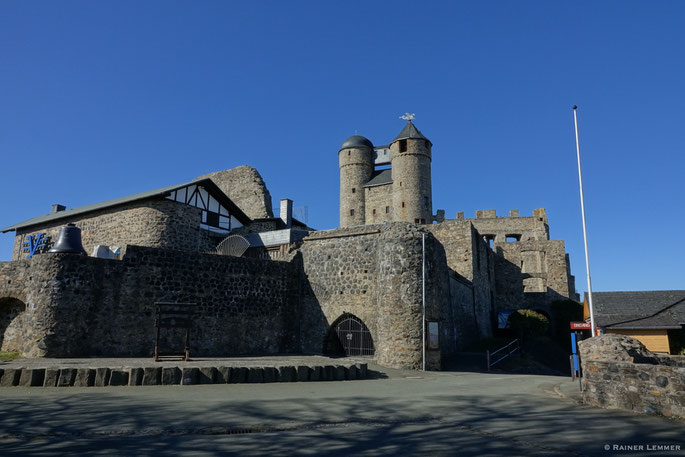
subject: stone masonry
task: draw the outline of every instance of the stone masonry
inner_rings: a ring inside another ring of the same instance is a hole
[[[611,409],[620,409],[648,414],[657,414],[685,418],[685,357],[658,355],[650,352],[638,340],[624,335],[606,334],[579,343],[583,377],[583,400],[586,404]]]
[[[246,214],[252,219],[273,217],[272,202],[271,196],[259,172],[255,168],[245,165],[230,169],[211,173],[201,176],[195,179],[209,178]]]

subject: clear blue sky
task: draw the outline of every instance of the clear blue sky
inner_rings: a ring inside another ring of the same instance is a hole
[[[586,289],[574,138],[571,106],[578,104],[593,285],[595,290],[684,289],[683,261],[685,257],[683,191],[685,124],[685,3],[656,1],[574,2],[262,1],[231,2],[111,1],[3,1],[0,6],[0,172],[4,190],[0,199],[0,228],[49,212],[53,202],[75,207],[182,182],[208,172],[248,164],[259,169],[274,198],[292,197],[296,206],[308,206],[310,226],[325,230],[338,226],[338,148],[347,137],[358,132],[378,144],[386,144],[403,128],[402,113],[416,113],[416,125],[433,143],[433,210],[443,208],[452,219],[459,210],[472,218],[477,209],[496,209],[502,216],[513,208],[528,216],[539,206],[547,209],[553,239],[565,239],[580,293]],[[13,233],[0,235],[0,260],[10,259]]]

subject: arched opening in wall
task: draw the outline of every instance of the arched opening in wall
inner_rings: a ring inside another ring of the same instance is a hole
[[[18,299],[11,297],[0,298],[0,351],[7,352],[22,352],[22,344],[21,319],[26,309],[25,303]]]
[[[362,320],[351,314],[344,314],[331,325],[324,342],[324,354],[332,356],[374,356],[374,346],[372,337],[368,327],[364,324]]]

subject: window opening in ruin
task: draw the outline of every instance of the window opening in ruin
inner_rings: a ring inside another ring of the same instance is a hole
[[[403,203],[401,205],[403,209],[405,206],[405,202],[401,202]]]
[[[405,139],[399,141],[399,152],[406,152],[407,150],[407,140]]]
[[[373,215],[376,215],[376,209],[373,209]]]
[[[352,209],[350,211],[350,216],[354,216],[355,215],[355,211],[356,210]]]
[[[351,151],[348,151],[348,156],[352,155],[351,154]]]
[[[356,193],[356,188],[352,188],[352,193]]]
[[[494,243],[495,235],[484,235],[483,238],[484,240],[488,245],[492,250]]]
[[[390,207],[388,206],[386,206],[385,211],[387,215],[390,211]]]
[[[426,221],[423,217],[421,220],[420,218],[420,223],[423,224],[427,223],[426,222]]]
[[[374,356],[374,346],[372,337],[368,328],[360,319],[353,315],[345,314],[338,319],[331,327],[324,342],[324,353],[328,355],[363,356]]]
[[[424,204],[427,209],[429,205],[429,201],[427,196],[424,196]]]
[[[419,220],[418,218],[413,221],[416,223],[420,223],[420,218]]]
[[[506,235],[506,242],[516,242],[520,241],[521,237],[521,235],[519,234],[510,234]]]

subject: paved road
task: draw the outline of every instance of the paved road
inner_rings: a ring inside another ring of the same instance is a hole
[[[388,378],[361,381],[243,385],[82,388],[8,388],[0,390],[0,456],[108,455],[137,456],[198,455],[385,455],[534,456],[685,455],[685,422],[589,408],[555,394],[555,389],[572,394],[578,387],[566,378],[525,375],[433,372],[429,373],[387,370]],[[643,451],[613,450],[611,446],[643,446]],[[650,450],[655,446],[681,446],[683,451]]]

